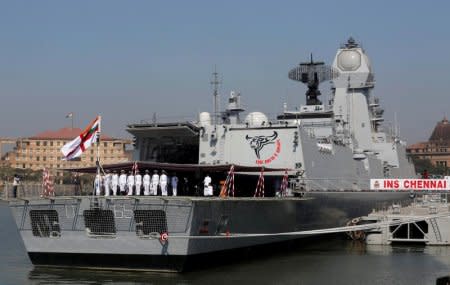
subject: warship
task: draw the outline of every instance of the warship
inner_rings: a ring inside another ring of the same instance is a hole
[[[235,194],[224,197],[178,196],[74,196],[33,199],[10,200],[10,206],[25,247],[33,264],[37,266],[47,266],[170,271],[183,271],[200,264],[209,264],[231,253],[233,261],[248,248],[264,249],[280,243],[301,243],[303,238],[319,234],[316,230],[344,226],[351,218],[366,215],[376,208],[383,208],[395,203],[410,203],[409,193],[398,191],[370,191],[370,178],[409,178],[415,176],[413,166],[406,156],[404,142],[398,137],[398,133],[382,130],[383,113],[378,100],[371,93],[375,83],[369,59],[363,48],[351,38],[337,50],[332,66],[311,60],[294,67],[288,74],[289,78],[307,85],[306,104],[290,111],[285,104],[281,113],[274,120],[259,112],[250,112],[244,117],[240,93],[231,92],[226,110],[219,112],[218,81],[216,72],[212,82],[214,86],[214,113],[201,112],[197,121],[167,122],[144,122],[128,125],[127,130],[134,136],[135,148],[134,157],[141,169],[164,169],[198,180],[208,171],[215,182],[224,179],[231,165],[234,169]],[[320,99],[319,83],[330,80],[332,84],[330,99],[324,104]],[[264,197],[255,197],[255,188],[264,170]],[[279,192],[284,176],[288,177],[288,195]],[[131,169],[132,163],[105,167],[111,169]],[[80,169],[87,172],[93,169]]]

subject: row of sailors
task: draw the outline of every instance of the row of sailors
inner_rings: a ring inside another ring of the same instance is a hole
[[[166,172],[163,170],[160,176],[156,169],[151,177],[147,169],[142,177],[137,170],[135,176],[131,170],[127,176],[125,172],[123,169],[120,175],[115,171],[111,175],[108,170],[105,175],[96,175],[94,183],[95,194],[99,196],[103,187],[104,191],[104,195],[108,197],[111,193],[115,196],[119,194],[116,190],[120,190],[120,195],[141,195],[142,185],[144,190],[143,195],[158,195],[158,187],[161,191],[161,196],[168,196],[168,189],[169,179]],[[172,195],[177,197],[177,191],[178,179],[176,175],[170,176],[170,182],[172,189]]]

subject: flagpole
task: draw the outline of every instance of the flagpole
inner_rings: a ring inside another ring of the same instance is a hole
[[[100,149],[99,151],[100,145],[101,126],[101,116],[99,115],[98,117],[99,123],[96,141],[97,141],[97,155],[96,159],[97,173],[97,184],[94,190],[95,191],[98,193],[100,193]],[[94,197],[95,195],[97,193],[94,193]]]

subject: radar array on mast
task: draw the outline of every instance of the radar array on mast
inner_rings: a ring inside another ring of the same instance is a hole
[[[290,79],[301,82],[307,85],[308,89],[306,93],[307,99],[307,105],[320,105],[323,103],[317,98],[321,93],[318,88],[319,84],[324,81],[330,80],[335,78],[340,74],[337,70],[331,67],[324,64],[324,62],[314,62],[311,54],[311,60],[308,62],[301,63],[296,67],[290,70],[288,76]]]

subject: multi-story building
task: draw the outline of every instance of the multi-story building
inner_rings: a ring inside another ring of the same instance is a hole
[[[419,142],[411,145],[407,147],[407,152],[410,157],[414,157],[420,159],[429,159],[433,165],[438,166],[446,167],[450,167],[450,124],[447,118],[445,116],[442,121],[438,122],[433,131],[428,141],[426,142]]]
[[[68,161],[62,160],[63,156],[60,150],[65,143],[72,140],[80,134],[82,130],[78,128],[63,128],[56,131],[46,131],[31,137],[17,139],[16,145],[13,150],[7,153],[3,158],[6,164],[14,168],[26,168],[34,170],[40,170],[44,168],[58,170],[56,169],[73,168],[95,166],[97,154],[97,147],[94,146],[86,150],[81,157]],[[129,161],[131,158],[131,152],[126,149],[133,141],[126,139],[113,138],[102,133],[100,138],[99,151],[100,160],[102,164],[109,164]],[[62,175],[60,171],[54,174]]]

